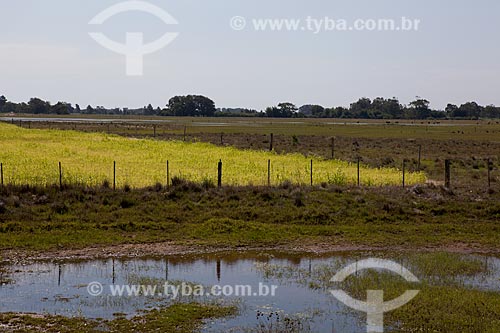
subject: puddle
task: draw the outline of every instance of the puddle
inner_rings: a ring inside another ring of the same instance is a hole
[[[323,288],[311,288],[307,276],[326,267],[341,267],[356,260],[378,256],[372,253],[358,253],[349,256],[339,255],[318,256],[312,255],[290,255],[279,253],[248,253],[227,253],[192,256],[177,256],[154,259],[108,260],[100,261],[45,263],[8,267],[9,274],[2,276],[6,283],[0,286],[0,312],[24,312],[111,319],[118,313],[132,316],[141,310],[171,304],[172,300],[168,297],[152,296],[123,297],[111,296],[110,286],[130,284],[154,284],[163,285],[166,280],[172,285],[180,285],[181,281],[199,284],[209,288],[215,285],[225,286],[250,285],[253,291],[258,290],[260,283],[278,286],[275,296],[227,297],[208,296],[200,297],[191,296],[181,297],[180,301],[222,301],[239,305],[240,312],[237,316],[208,322],[204,332],[236,331],[241,332],[243,328],[254,328],[262,322],[266,323],[268,314],[272,312],[274,316],[296,318],[306,326],[304,330],[318,332],[347,332],[361,332],[366,330],[363,316],[351,311],[340,303]],[[460,280],[466,285],[483,290],[500,291],[500,259],[492,257],[473,256],[487,267],[487,273],[465,276]],[[98,297],[91,296],[87,289],[88,284],[95,281],[102,284],[104,292]],[[269,274],[269,267],[282,268],[291,274]],[[257,318],[260,312],[265,315]],[[404,265],[404,260],[397,259]]]

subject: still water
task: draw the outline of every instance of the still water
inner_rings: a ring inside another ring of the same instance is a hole
[[[258,313],[268,314],[273,313],[281,318],[292,318],[304,323],[309,332],[366,332],[366,316],[348,309],[323,288],[312,288],[309,284],[300,281],[300,274],[306,275],[327,266],[336,267],[361,259],[378,256],[373,253],[359,253],[348,255],[330,255],[290,254],[271,252],[233,252],[201,255],[187,255],[140,259],[115,259],[79,262],[44,262],[27,265],[8,267],[8,273],[0,278],[4,282],[0,287],[0,312],[24,312],[111,319],[118,314],[132,316],[141,311],[173,303],[172,296],[111,296],[110,286],[152,284],[163,285],[167,280],[171,286],[179,286],[183,282],[203,285],[208,291],[213,285],[224,286],[250,285],[253,291],[259,291],[259,285],[278,286],[274,295],[230,296],[180,296],[174,301],[219,302],[238,305],[239,313],[234,317],[209,321],[204,328],[205,332],[223,332],[250,330],[265,321]],[[481,276],[467,277],[465,282],[472,287],[488,290],[500,291],[500,260],[492,257],[477,257],[487,265],[490,273]],[[268,267],[286,267],[295,276],[265,274]],[[87,286],[92,282],[98,282],[104,289],[98,297],[90,295]]]

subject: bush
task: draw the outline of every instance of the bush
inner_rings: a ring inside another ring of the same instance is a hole
[[[216,187],[216,186],[213,180],[208,178],[204,178],[201,185],[205,190],[211,189]]]
[[[107,189],[111,188],[110,187],[110,183],[109,180],[105,179],[107,180],[104,180],[102,184],[102,188]]]
[[[124,209],[130,208],[134,206],[135,204],[136,203],[132,200],[125,198],[123,198],[120,203],[120,207]]]

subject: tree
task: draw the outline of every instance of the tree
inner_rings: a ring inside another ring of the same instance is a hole
[[[463,117],[469,118],[478,119],[481,113],[483,108],[480,106],[475,102],[467,102],[469,103],[462,104],[459,109],[460,111],[460,115]]]
[[[293,103],[286,102],[278,104],[278,108],[286,115],[291,117],[297,113],[298,109]]]
[[[379,97],[372,101],[371,110],[372,110],[370,116],[371,118],[375,117],[385,119],[397,119],[403,117],[403,108],[398,99],[394,97],[391,99],[387,99]]]
[[[202,116],[209,117],[214,116],[216,111],[215,104],[212,100],[204,96],[192,95],[186,96],[178,96],[172,97],[167,105],[167,110],[166,114],[176,116]]]
[[[411,110],[413,114],[411,115],[416,119],[426,119],[430,117],[431,115],[431,111],[429,107],[430,103],[428,100],[417,97],[417,100],[414,101],[410,103],[410,110]]]
[[[202,96],[192,96],[193,102],[195,106],[195,116],[199,116],[210,117],[214,116],[216,109],[214,101],[206,97]]]
[[[299,108],[298,112],[303,115],[308,116],[319,117],[323,117],[324,115],[325,109],[323,106],[319,105],[303,105],[303,106]]]
[[[318,117],[322,117],[324,115],[325,109],[323,106],[319,105],[313,105],[311,109],[312,113],[313,116]]]
[[[459,109],[457,105],[452,104],[448,104],[446,108],[445,107],[445,111],[449,118],[450,117],[457,117],[457,113],[459,112]]]
[[[92,106],[90,105],[89,104],[86,108],[85,113],[88,114],[94,114],[95,112]]]
[[[38,98],[31,98],[29,102],[28,103],[29,109],[28,107],[28,112],[34,114],[46,114],[50,113],[51,106],[49,102],[44,101]]]
[[[54,113],[60,115],[65,115],[70,114],[73,109],[71,105],[71,104],[64,102],[58,102],[58,103],[51,107],[51,113]]]
[[[3,108],[2,112],[7,113],[15,113],[17,110],[17,104],[7,101],[3,107]]]
[[[500,108],[493,105],[489,105],[485,107],[480,117],[493,119],[496,118],[500,118]]]
[[[151,104],[149,104],[145,109],[144,114],[147,115],[154,115],[156,114],[155,110]]]
[[[297,112],[298,110],[297,108],[294,104],[287,102],[283,103],[278,104],[278,106],[268,107],[265,112],[267,117],[278,118],[290,118],[296,116],[297,116]]]
[[[0,113],[3,112],[3,109],[5,105],[7,102],[7,101],[6,97],[2,95],[1,97],[0,95]]]
[[[22,102],[24,103],[13,104],[15,109],[15,113],[32,113],[31,109],[29,105],[29,104]]]

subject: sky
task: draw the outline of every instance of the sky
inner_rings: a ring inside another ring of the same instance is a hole
[[[150,13],[133,11],[117,14],[99,26],[88,25],[92,18],[105,9],[123,1],[115,0],[0,0],[0,94],[15,102],[27,101],[34,96],[53,102],[64,101],[82,106],[139,107],[149,104],[163,108],[174,95],[201,94],[212,98],[219,107],[242,107],[260,109],[286,101],[298,104],[320,104],[326,107],[346,106],[361,97],[397,97],[406,105],[418,96],[429,99],[433,108],[444,108],[448,102],[459,104],[474,100],[483,105],[493,104],[500,105],[500,0],[281,0],[148,0],[177,19],[178,25],[167,24]],[[402,17],[421,20],[418,31],[321,31],[317,33],[308,30],[284,31],[256,31],[253,26],[253,19],[301,19],[304,23],[308,16],[314,19],[344,20],[350,24],[357,19],[394,19],[399,23]],[[100,32],[118,43],[125,43],[126,32],[142,32],[146,42],[153,42],[167,32],[175,32],[179,34],[173,42],[155,53],[144,55],[143,76],[127,76],[125,56],[106,49],[90,37],[89,32]],[[243,30],[233,30],[230,23],[235,16],[245,17],[247,25]]]

